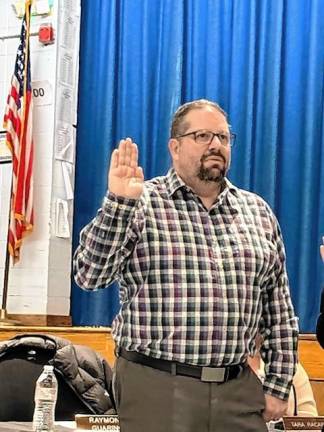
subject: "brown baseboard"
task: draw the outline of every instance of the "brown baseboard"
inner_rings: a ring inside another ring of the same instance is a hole
[[[34,315],[12,314],[8,314],[8,318],[19,322],[20,325],[29,326],[54,326],[52,327],[72,326],[71,316],[46,315]]]
[[[38,326],[19,326],[12,325],[0,327],[0,341],[7,340],[21,334],[47,334],[57,336],[69,340],[74,344],[84,345],[88,346],[98,352],[113,366],[115,359],[114,349],[115,345],[111,335],[111,329],[107,327],[78,327]],[[1,384],[0,386],[0,392],[1,390]]]

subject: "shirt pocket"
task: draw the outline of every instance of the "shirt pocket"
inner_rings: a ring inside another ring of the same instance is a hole
[[[236,233],[231,233],[229,236],[229,244],[231,249],[236,271],[240,270],[244,272],[247,277],[255,279],[255,283],[262,286],[263,278],[266,276],[273,266],[276,253],[274,245],[270,242],[271,234],[257,226],[245,224],[238,226]]]

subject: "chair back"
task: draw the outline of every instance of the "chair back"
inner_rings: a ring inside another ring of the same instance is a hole
[[[9,350],[0,358],[0,421],[32,421],[34,409],[34,395],[36,382],[42,371],[44,365],[48,363],[54,355],[54,351],[43,349],[36,347],[17,346]],[[58,381],[58,397],[56,406],[55,419],[59,421],[68,420],[74,420],[75,414],[93,414],[93,410],[89,407],[79,397],[73,389],[69,387],[60,374],[55,369],[55,374]]]

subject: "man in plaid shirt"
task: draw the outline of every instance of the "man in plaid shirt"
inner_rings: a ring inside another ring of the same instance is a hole
[[[115,367],[114,393],[122,432],[267,431],[265,421],[278,419],[284,414],[296,363],[298,327],[291,302],[285,264],[285,252],[278,222],[267,204],[258,195],[236,188],[226,177],[230,164],[231,146],[235,137],[230,130],[226,114],[217,104],[206,100],[199,100],[185,104],[178,109],[173,118],[169,148],[173,164],[166,176],[144,181],[143,171],[138,165],[137,145],[129,138],[122,140],[112,155],[109,173],[109,189],[95,218],[82,230],[74,261],[75,281],[85,290],[104,288],[114,281],[119,282],[121,309],[113,323],[112,333],[116,343],[117,360]],[[259,330],[265,339],[262,351],[266,367],[263,386],[246,363],[247,356],[255,354],[255,336]]]

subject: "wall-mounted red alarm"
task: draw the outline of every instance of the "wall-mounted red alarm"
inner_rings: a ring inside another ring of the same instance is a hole
[[[53,25],[49,23],[47,24],[42,24],[39,28],[38,36],[39,42],[45,45],[51,44],[54,43],[54,30],[52,26]]]

